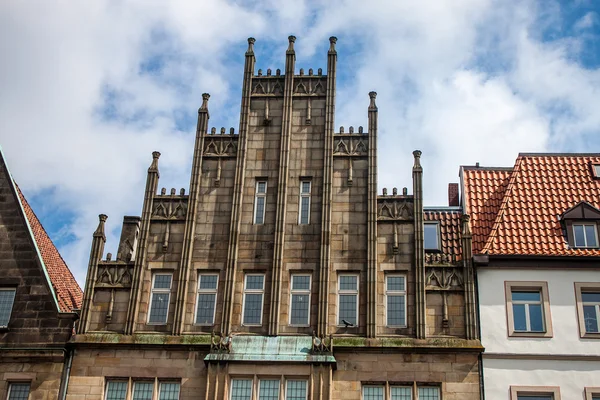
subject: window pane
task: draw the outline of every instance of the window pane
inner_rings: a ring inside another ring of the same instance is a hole
[[[596,306],[583,306],[584,321],[585,327],[585,331],[591,333],[598,333],[598,324],[596,310]]]
[[[257,193],[261,193],[262,194],[266,193],[266,182],[258,182],[257,185]]]
[[[199,289],[216,289],[217,287],[218,276],[216,275],[200,275]]]
[[[387,324],[390,326],[405,326],[405,296],[393,296],[387,295]]]
[[[170,289],[171,283],[171,275],[156,275],[155,277],[154,288],[157,289]]]
[[[418,396],[419,400],[439,400],[439,388],[421,387],[419,388],[418,389]]]
[[[107,391],[106,400],[124,400],[126,397],[127,388],[128,382],[120,381],[109,381],[107,387]]]
[[[341,320],[344,320],[354,325],[358,322],[356,321],[357,301],[357,295],[339,295],[339,302],[340,300],[339,309],[339,324],[341,325],[345,323]]]
[[[377,386],[366,386],[364,387],[363,388],[363,400],[384,400],[383,393],[383,387]]]
[[[159,400],[179,400],[180,383],[160,383],[160,393]]]
[[[27,400],[29,395],[30,387],[30,383],[11,383],[9,390],[10,394],[9,395],[8,400]]]
[[[390,291],[404,291],[405,289],[405,280],[403,276],[389,276],[387,279],[387,290]]]
[[[294,325],[308,325],[309,305],[309,295],[297,295],[292,295],[292,299],[291,316],[290,323]]]
[[[293,276],[292,279],[292,290],[309,290],[310,288],[310,276]]]
[[[279,394],[280,380],[260,380],[259,396],[259,400],[279,400]]]
[[[288,380],[287,385],[286,400],[306,400],[307,382],[302,380]]]
[[[16,290],[14,289],[10,289],[8,290],[0,290],[0,326],[4,327],[8,326],[11,314],[15,296]]]
[[[251,400],[252,384],[252,380],[241,380],[235,379],[232,380],[231,393],[231,400]]]
[[[541,301],[541,293],[538,291],[512,291],[512,300],[515,301]]]
[[[590,247],[597,247],[598,244],[596,238],[596,226],[594,225],[585,225],[584,227],[586,236],[587,246]]]
[[[583,247],[585,246],[585,242],[584,231],[583,225],[573,225],[575,244],[576,247]]]
[[[513,304],[514,329],[516,331],[526,331],[527,329],[526,322],[525,305],[523,304]]]
[[[536,332],[541,332],[545,331],[543,317],[542,306],[539,304],[533,304],[529,306],[530,322],[531,331]]]
[[[256,209],[255,224],[263,224],[264,222],[264,206],[265,198],[263,197],[257,197],[256,200]]]
[[[245,297],[244,316],[243,324],[261,324],[262,294],[251,294],[247,293]]]
[[[392,387],[391,390],[391,400],[411,400],[412,398],[412,389],[409,387]]]
[[[202,293],[198,295],[196,324],[212,324],[214,319],[214,310],[215,306],[216,294],[206,294]]]
[[[587,302],[596,303],[600,304],[600,292],[582,292],[581,294],[583,302]]]
[[[303,181],[302,184],[302,193],[307,194],[305,193],[310,193],[310,182],[306,181]]]
[[[133,400],[152,400],[153,388],[154,384],[151,382],[135,382],[134,385]]]
[[[592,395],[592,400],[600,400],[600,394],[598,395]],[[599,175],[600,177],[600,174],[598,174]]]
[[[152,299],[149,323],[166,323],[169,304],[169,299],[170,295],[167,293],[152,293]]]
[[[264,275],[247,275],[246,278],[246,289],[253,290],[263,290],[264,279]]]
[[[300,223],[303,224],[308,224],[309,218],[309,205],[310,201],[309,197],[302,197],[301,200],[301,219]]]
[[[438,234],[438,224],[424,224],[424,249],[439,249]]]
[[[342,290],[357,290],[357,276],[349,275],[343,275],[345,276],[340,276],[339,281],[340,286],[339,289]]]

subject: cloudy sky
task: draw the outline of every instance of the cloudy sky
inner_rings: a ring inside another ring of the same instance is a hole
[[[109,214],[107,251],[115,253],[123,215],[140,215],[146,174],[153,150],[160,150],[161,187],[188,187],[197,111],[203,91],[211,93],[209,126],[237,128],[244,54],[249,36],[256,37],[257,68],[283,68],[288,34],[296,35],[297,68],[325,68],[329,36],[338,36],[338,98],[335,126],[367,125],[368,91],[377,90],[380,120],[379,187],[410,186],[411,151],[419,147],[423,152],[426,205],[446,205],[447,182],[457,182],[459,164],[511,166],[519,151],[600,151],[600,3],[596,0],[555,1],[469,0],[383,0],[307,1],[303,0],[233,1],[218,0],[124,1],[12,1],[0,4],[0,142],[14,176],[81,284],[85,278],[91,238],[99,213]]]

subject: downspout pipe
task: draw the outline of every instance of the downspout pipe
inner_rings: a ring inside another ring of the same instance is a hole
[[[72,365],[73,357],[75,350],[68,348],[65,349],[66,355],[64,367],[62,373],[58,397],[59,400],[65,400],[66,398],[69,381],[71,369]]]
[[[479,333],[479,340],[482,340],[481,330],[480,315],[480,301],[479,296],[477,268],[475,268],[475,263],[473,263],[474,277],[474,281],[476,301],[476,314],[477,322]],[[483,359],[483,354],[481,351],[478,356],[479,372],[479,379],[480,399],[485,400],[485,395]]]

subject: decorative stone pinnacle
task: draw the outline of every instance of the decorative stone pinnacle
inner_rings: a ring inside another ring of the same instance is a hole
[[[415,150],[414,152],[413,150],[414,162],[414,168],[419,168],[421,167],[420,163],[420,159],[422,152],[419,150]]]
[[[104,239],[102,240],[106,240],[105,238],[104,229],[104,225],[108,217],[106,214],[100,214],[99,217],[99,222],[98,226],[93,235],[95,237],[99,237]]]
[[[336,53],[335,44],[336,46],[337,41],[337,37],[333,36],[332,35],[329,39],[330,43],[330,47],[329,52],[332,53]]]
[[[375,100],[377,95],[377,93],[373,91],[371,91],[370,93],[369,91],[370,103],[369,108],[371,109],[375,109],[377,108]]]
[[[289,42],[289,46],[287,50],[287,52],[294,52],[294,44],[296,40],[296,37],[292,35],[291,34],[288,38]]]
[[[254,49],[253,47],[256,40],[253,37],[249,37],[248,40],[248,49],[246,53],[246,55],[251,55],[254,53]]]
[[[200,110],[207,110],[208,108],[208,101],[210,97],[210,94],[206,93],[203,93],[202,96],[202,104],[200,108]]]
[[[108,217],[106,214],[101,214],[100,213],[99,218],[100,223],[105,223]]]
[[[155,151],[152,153],[153,159],[158,159],[161,155],[161,153],[157,151]]]
[[[161,154],[160,152],[156,151],[155,150],[152,154],[153,158],[152,162],[148,170],[149,174],[150,173],[158,172],[158,160]]]

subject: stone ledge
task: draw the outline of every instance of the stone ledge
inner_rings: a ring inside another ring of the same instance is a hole
[[[393,351],[435,351],[478,352],[483,352],[484,348],[479,340],[470,340],[454,338],[429,338],[425,339],[405,338],[384,337],[378,338],[352,337],[334,337],[334,347],[336,350],[345,349],[355,349],[359,348],[366,349],[389,349]]]
[[[192,346],[197,345],[210,346],[211,335],[186,335],[178,336],[149,333],[140,333],[131,335],[127,335],[111,332],[92,332],[85,334],[77,334],[72,337],[70,343],[79,345],[82,344],[112,344],[135,345],[155,345]]]

